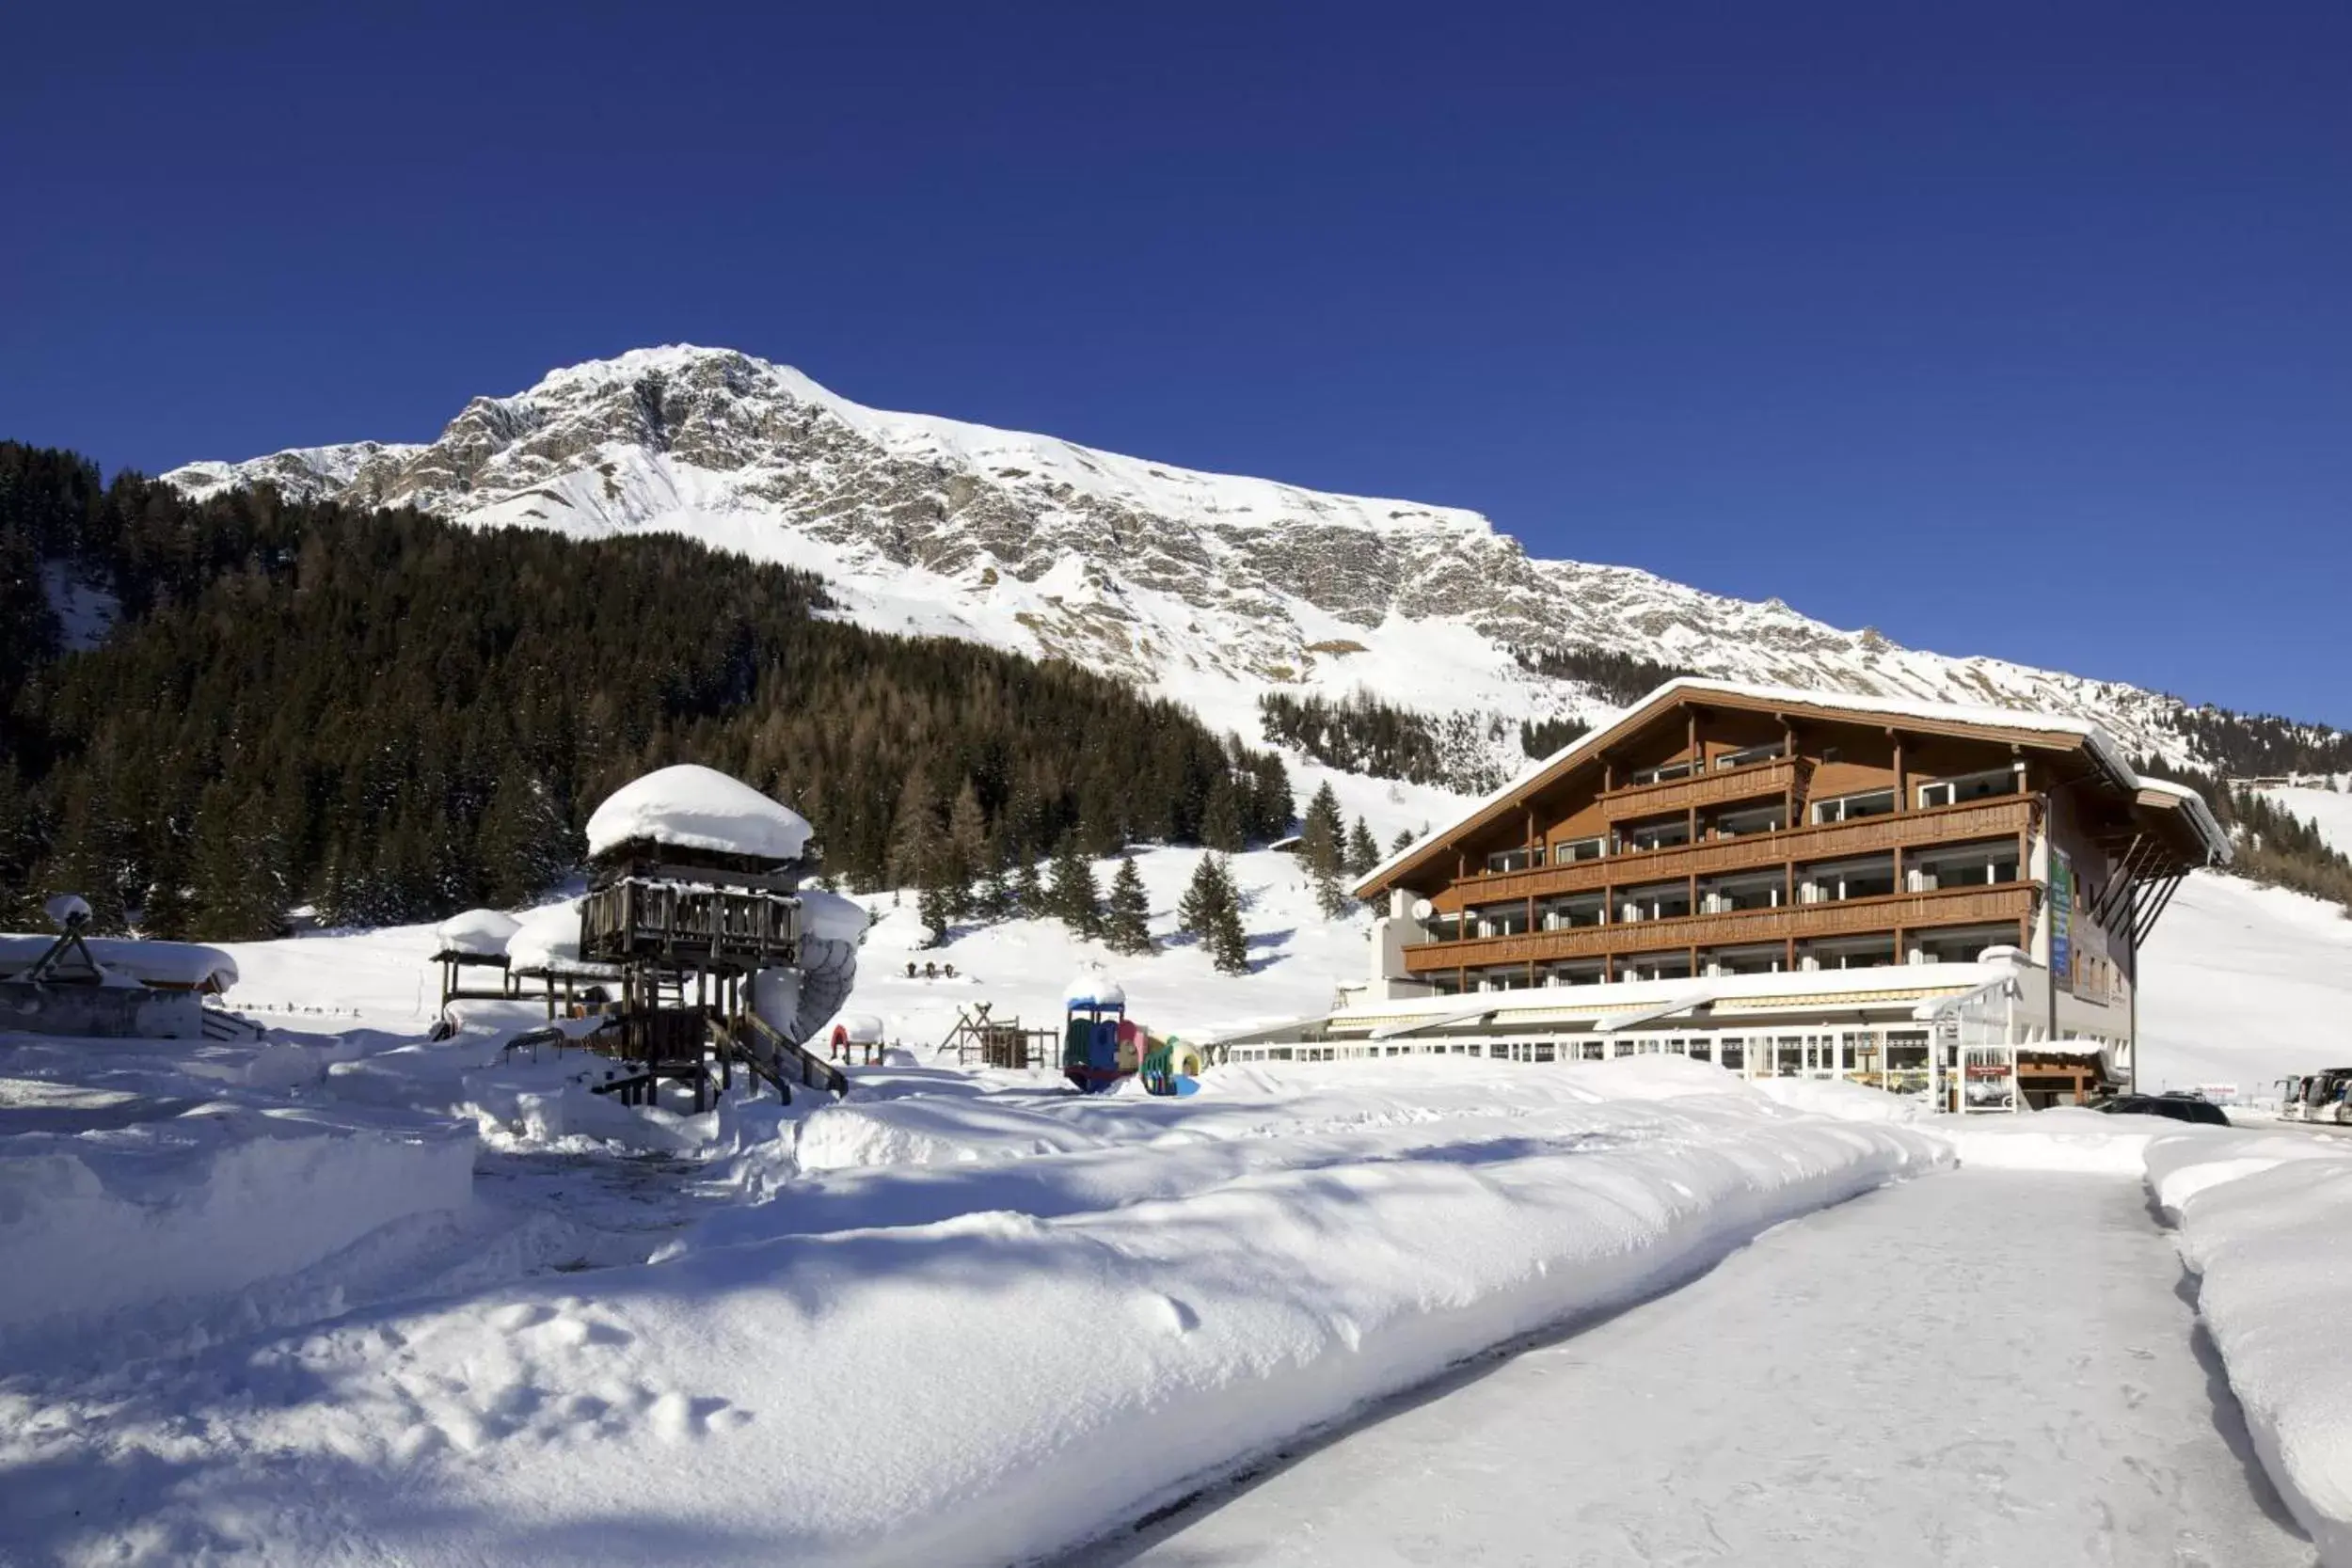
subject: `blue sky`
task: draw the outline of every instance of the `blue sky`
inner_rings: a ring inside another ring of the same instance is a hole
[[[10,20],[14,71],[0,110],[0,433],[145,468],[355,436],[428,438],[471,394],[516,391],[553,366],[656,341],[723,343],[791,364],[860,401],[1031,429],[1173,462],[1483,509],[1536,553],[1626,562],[1950,653],[1987,653],[2352,726],[2344,619],[2352,580],[2352,9],[2342,6],[1875,4],[1849,6],[1116,6],[63,8]]]

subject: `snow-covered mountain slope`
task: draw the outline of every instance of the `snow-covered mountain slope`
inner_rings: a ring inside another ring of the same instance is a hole
[[[2268,788],[2258,791],[2272,803],[2312,824],[2330,847],[2341,852],[2352,856],[2352,795],[2332,787],[2307,785]]]
[[[754,557],[819,570],[856,620],[883,628],[964,637],[1118,672],[1253,736],[1257,694],[1278,685],[1341,694],[1359,687],[1421,711],[1494,710],[1516,718],[1597,710],[1592,691],[1521,670],[1512,648],[1582,645],[1746,681],[2039,708],[2095,717],[2135,747],[2181,755],[2170,697],[1983,657],[1949,658],[1810,620],[1775,598],[1759,604],[1704,593],[1632,568],[1536,559],[1478,514],[1454,508],[1321,493],[1264,480],[1209,474],[949,420],[871,410],[832,393],[795,371],[731,351],[665,346],[560,370],[516,396],[475,399],[430,444],[354,443],[179,467],[164,477],[194,495],[266,481],[297,497],[412,506],[478,526],[539,526],[582,536],[668,530]]]

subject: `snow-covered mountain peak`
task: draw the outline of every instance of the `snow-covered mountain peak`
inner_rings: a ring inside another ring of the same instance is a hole
[[[1777,596],[1761,604],[1706,594],[1631,568],[1534,558],[1475,511],[1316,491],[1270,480],[1210,473],[946,418],[876,410],[832,392],[797,370],[728,349],[665,344],[552,371],[520,393],[472,399],[432,442],[302,448],[243,463],[194,463],[164,477],[194,493],[268,482],[295,496],[421,508],[477,526],[535,526],[587,536],[661,530],[825,574],[850,615],[883,628],[964,636],[1120,673],[1248,732],[1257,692],[1279,686],[1342,693],[1361,685],[1398,704],[1435,712],[1482,708],[1525,717],[1593,708],[1590,691],[1523,671],[1512,650],[1564,645],[1596,647],[1729,678],[1934,700],[2038,706],[2097,718],[2137,747],[2172,751],[2169,698],[1986,658],[1956,659],[1903,649],[1874,631],[1848,632],[1800,614]]]

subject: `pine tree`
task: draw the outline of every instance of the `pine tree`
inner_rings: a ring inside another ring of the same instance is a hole
[[[1336,877],[1343,866],[1343,822],[1335,793],[1327,779],[1314,794],[1302,816],[1299,850],[1300,859],[1313,873],[1326,878]]]
[[[1051,912],[1037,861],[1024,854],[1015,865],[1013,909],[1020,917],[1031,919],[1044,918]]]
[[[1212,853],[1203,855],[1177,909],[1181,927],[1199,940],[1220,973],[1239,974],[1248,973],[1247,939],[1240,919],[1238,895],[1223,858]]]
[[[934,879],[942,858],[942,843],[935,800],[918,768],[908,770],[892,818],[887,875],[897,886],[921,887]]]
[[[1416,842],[1416,836],[1409,829],[1401,829],[1391,843],[1391,854],[1401,853]]]
[[[919,944],[925,947],[940,946],[946,941],[955,915],[953,891],[941,886],[927,886],[918,889],[916,901],[917,920],[929,932]]]
[[[544,784],[531,775],[518,755],[510,755],[491,794],[474,841],[474,854],[485,899],[493,907],[511,908],[525,904],[545,894],[580,862],[579,845]]]
[[[971,912],[977,898],[977,883],[983,875],[989,863],[986,822],[973,781],[967,775],[950,806],[943,855],[942,879],[959,914]]]
[[[989,856],[989,868],[975,887],[970,913],[985,922],[1001,921],[1018,912],[1018,892],[1012,869],[1001,853]]]
[[[1050,887],[1045,897],[1050,912],[1064,922],[1075,935],[1088,936],[1099,935],[1103,923],[1102,895],[1091,866],[1081,850],[1075,835],[1066,835],[1053,857]]]
[[[1122,856],[1110,890],[1104,932],[1105,942],[1116,952],[1132,955],[1148,955],[1155,949],[1148,927],[1149,899],[1133,857]]]
[[[1229,773],[1222,770],[1210,783],[1204,804],[1200,832],[1200,843],[1211,848],[1227,852],[1242,850],[1246,842],[1246,826],[1243,820],[1239,794]]]
[[[1346,869],[1351,876],[1359,878],[1368,873],[1378,863],[1381,858],[1377,846],[1363,817],[1359,815],[1350,830],[1346,843]]]

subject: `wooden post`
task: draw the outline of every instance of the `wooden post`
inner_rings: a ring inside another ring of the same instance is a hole
[[[1893,768],[1895,783],[1895,812],[1899,815],[1910,810],[1910,793],[1908,787],[1904,743],[1901,735],[1890,727],[1887,733],[1893,739]]]

